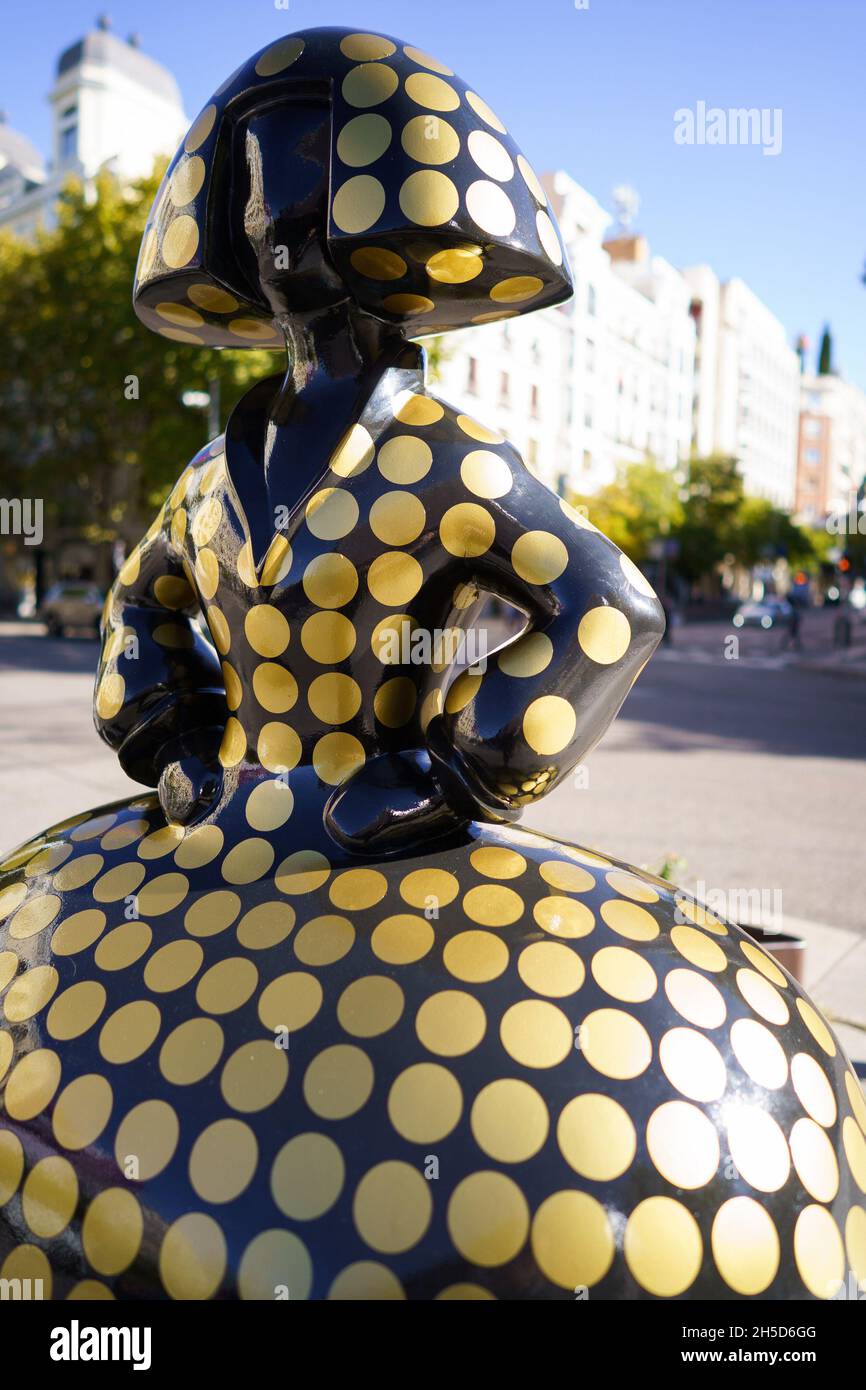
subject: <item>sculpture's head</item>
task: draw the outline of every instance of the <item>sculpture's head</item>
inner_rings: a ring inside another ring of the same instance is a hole
[[[395,39],[332,27],[302,31],[271,45],[239,67],[195,120],[162,181],[142,243],[134,292],[135,311],[147,326],[173,339],[222,347],[283,346],[280,317],[304,315],[343,301],[414,336],[460,328],[555,304],[571,295],[571,279],[555,222],[539,179],[488,105],[444,64]]]

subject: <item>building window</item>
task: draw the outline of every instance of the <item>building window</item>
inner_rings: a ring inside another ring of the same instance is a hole
[[[584,472],[591,472],[593,462],[591,452],[584,450],[582,463]]]
[[[804,434],[810,438],[814,438],[821,435],[822,429],[821,421],[813,418],[808,418],[804,420]]]
[[[477,394],[477,360],[473,357],[468,358],[467,381],[466,390],[473,394]]]
[[[67,107],[61,114],[59,127],[58,152],[60,162],[67,162],[74,157],[77,151],[78,117],[77,106]]]
[[[584,405],[584,427],[588,429],[593,429],[593,404],[591,400],[587,398]]]
[[[507,407],[510,403],[510,378],[508,373],[504,371],[500,373],[499,396],[499,404]]]
[[[593,284],[587,285],[587,311],[590,316],[595,316],[597,311],[597,303],[596,290]]]
[[[820,462],[821,455],[819,450],[812,448],[810,448],[805,451],[805,458],[808,463],[813,464],[821,463]]]
[[[538,445],[537,440],[533,438],[529,438],[527,442],[527,461],[530,466],[536,466],[538,459]]]
[[[530,403],[530,413],[533,419],[538,419],[539,415],[539,393],[538,386],[533,384],[531,388]]]
[[[586,371],[592,373],[595,369],[595,344],[593,340],[587,338],[585,346],[585,365]]]

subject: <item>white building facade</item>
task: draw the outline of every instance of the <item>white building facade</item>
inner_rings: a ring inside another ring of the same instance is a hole
[[[709,266],[698,266],[683,272],[692,292],[692,310],[697,332],[693,426],[694,451],[699,455],[722,454],[739,458],[746,494],[766,499],[781,509],[793,510],[795,504],[800,383],[800,363],[795,350],[789,346],[783,325],[741,279],[721,283]]]
[[[62,52],[49,98],[53,113],[52,151],[48,166],[26,138],[5,125],[0,125],[0,226],[24,238],[33,235],[39,225],[52,225],[58,196],[64,182],[72,175],[87,183],[102,169],[112,170],[121,179],[130,181],[149,174],[158,155],[172,155],[189,124],[175,79],[167,69],[141,51],[134,36],[123,42],[104,24]]]
[[[866,477],[866,393],[835,374],[822,375],[803,375],[800,380],[801,403],[797,481],[796,513],[799,520],[809,525],[822,525],[828,517],[849,517],[857,506],[858,493]]]
[[[567,248],[575,284],[575,297],[563,306],[461,333],[444,341],[445,358],[437,388],[448,399],[504,432],[544,480],[559,492],[592,493],[614,479],[618,465],[650,459],[673,470],[686,461],[690,450],[695,336],[689,288],[681,274],[661,258],[651,257],[643,238],[624,237],[605,243],[604,233],[612,218],[596,200],[563,171],[543,178]]]

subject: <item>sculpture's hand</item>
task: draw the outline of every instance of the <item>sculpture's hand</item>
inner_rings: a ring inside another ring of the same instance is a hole
[[[368,762],[332,795],[325,812],[325,824],[332,837],[344,847],[358,853],[384,854],[407,850],[461,830],[468,820],[451,806],[431,772],[430,760],[426,753],[413,750],[383,755]]]
[[[160,770],[158,792],[160,803],[167,820],[186,825],[204,815],[216,804],[222,791],[223,773],[218,758],[218,752],[222,731],[215,726],[180,738],[161,749],[159,761]]]

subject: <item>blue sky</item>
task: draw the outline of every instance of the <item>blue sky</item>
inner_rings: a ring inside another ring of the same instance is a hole
[[[608,207],[612,187],[626,181],[638,189],[642,202],[638,223],[656,251],[676,264],[710,263],[723,278],[739,274],[771,306],[792,336],[803,330],[816,350],[822,324],[832,324],[837,367],[866,389],[866,288],[859,280],[866,257],[866,109],[863,62],[866,51],[866,8],[856,0],[592,0],[579,9],[572,0],[448,0],[409,7],[394,0],[288,0],[288,9],[264,0],[103,0],[119,36],[139,31],[144,49],[173,69],[191,117],[242,58],[282,33],[323,23],[391,33],[434,53],[472,83],[499,113],[536,168],[564,167]],[[0,102],[11,122],[47,151],[49,128],[46,98],[58,52],[93,25],[100,0],[42,0],[42,4],[8,6],[4,15],[4,62],[0,77]],[[674,142],[674,112],[703,102],[716,107],[782,108],[782,149],[774,158],[754,146],[684,146]]]

